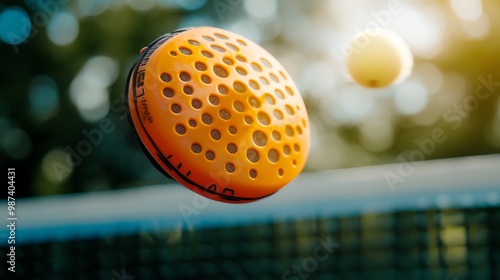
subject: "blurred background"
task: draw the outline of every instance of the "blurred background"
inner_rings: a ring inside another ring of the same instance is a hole
[[[500,2],[492,0],[335,1],[225,0],[26,0],[22,1],[3,1],[0,5],[0,113],[0,168],[16,167],[16,197],[36,197],[74,193],[90,193],[118,189],[135,189],[140,186],[167,184],[163,188],[181,188],[162,175],[151,165],[130,132],[123,103],[127,73],[139,55],[139,50],[161,35],[179,28],[204,25],[220,27],[242,35],[264,47],[280,61],[294,79],[305,101],[311,122],[312,136],[311,152],[305,170],[311,173],[325,170],[397,164],[412,160],[450,159],[459,157],[498,154],[500,150],[500,28]],[[383,28],[394,30],[408,43],[415,57],[412,75],[401,84],[384,89],[365,89],[349,81],[344,65],[346,48],[354,34],[366,28]],[[447,139],[445,143],[436,143],[432,152],[422,152],[420,157],[409,157],[409,151],[422,150],[417,143],[433,137],[433,130],[443,129]],[[116,240],[100,239],[96,244],[111,251],[135,248],[140,237]],[[177,274],[172,267],[166,278],[216,279],[215,274]],[[74,251],[44,244],[28,253],[50,251],[63,257]],[[492,226],[498,217],[498,209],[491,215],[477,209],[480,221]],[[273,226],[252,229],[256,236],[270,236]],[[99,129],[103,122],[112,124],[109,133]],[[486,279],[500,279],[498,272],[484,274]],[[390,220],[388,228],[394,223],[395,216],[383,216],[380,221]],[[118,277],[107,269],[101,278]],[[454,276],[438,272],[436,280]],[[328,215],[316,219],[331,225]],[[183,256],[181,245],[190,243],[182,240],[176,250]],[[494,260],[498,261],[498,247],[493,247]],[[316,275],[331,279],[328,271]],[[498,187],[498,181],[493,180],[487,187]],[[413,279],[429,279],[423,273]],[[241,228],[235,228],[235,236],[240,236]],[[82,251],[90,243],[77,245]],[[314,251],[307,249],[303,256],[307,257]],[[361,265],[349,263],[354,269],[359,269]],[[266,279],[263,272],[255,279]],[[498,196],[492,203],[498,208]],[[121,273],[119,264],[114,263],[116,270]],[[93,140],[88,135],[101,134]],[[205,236],[218,236],[218,231]],[[306,228],[310,220],[299,226]],[[405,214],[397,219],[405,220]]]
[[[188,0],[106,1],[25,0],[16,4],[6,2],[0,5],[0,48],[2,59],[0,94],[0,155],[2,168],[17,166],[21,175],[17,179],[25,186],[18,195],[35,196],[134,187],[140,185],[166,182],[165,178],[150,164],[130,133],[122,104],[127,73],[137,58],[139,50],[161,34],[183,27],[208,25],[224,28],[242,35],[262,45],[284,65],[296,82],[305,100],[312,124],[312,140],[311,153],[305,171],[312,171],[399,162],[398,155],[405,151],[417,148],[415,140],[428,138],[434,128],[443,128],[450,139],[424,159],[448,158],[500,152],[500,102],[496,85],[490,97],[483,100],[472,99],[482,80],[500,81],[500,36],[499,2],[486,0],[420,1],[357,1],[353,3],[338,1],[296,1]],[[344,51],[354,34],[370,27],[391,28],[405,39],[413,51],[415,63],[412,75],[402,84],[381,90],[365,89],[348,81],[344,65]],[[114,130],[104,134],[100,143],[80,147],[82,141],[89,141],[85,133],[98,129],[103,118],[111,120]],[[77,166],[66,163],[66,157],[75,154]],[[490,93],[484,86],[480,92]]]

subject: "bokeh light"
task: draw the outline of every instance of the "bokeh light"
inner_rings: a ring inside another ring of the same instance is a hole
[[[177,0],[178,3],[183,9],[191,11],[197,10],[204,6],[205,5],[207,1],[205,0]]]
[[[432,95],[438,93],[442,86],[443,82],[443,74],[441,70],[434,64],[428,63],[423,62],[414,67],[413,71],[414,75],[418,77],[422,82],[427,89],[428,93]]]
[[[47,32],[48,36],[53,43],[63,46],[71,43],[77,38],[79,31],[79,24],[76,18],[72,13],[62,12],[53,17],[49,22],[47,28]]]
[[[487,36],[490,32],[491,26],[489,16],[483,13],[478,18],[473,20],[474,21],[464,21],[460,23],[461,26],[465,34],[468,39],[478,40],[482,39]]]
[[[408,4],[404,11],[404,16],[395,17],[390,26],[403,37],[410,47],[413,52],[414,56],[418,56],[424,58],[432,58],[436,56],[441,52],[445,42],[447,23],[444,19],[444,13],[439,9],[434,7],[422,8],[418,8]]]
[[[328,119],[335,120],[343,124],[347,124],[352,125],[359,124],[364,120],[369,117],[369,115],[375,108],[375,97],[370,90],[361,88],[358,86],[349,86],[338,93],[338,94],[327,96],[321,101],[321,108],[323,115]]]
[[[483,12],[483,9],[481,0],[450,0],[451,6],[456,15],[462,19],[462,20],[472,22],[478,20],[481,16]]]
[[[7,44],[16,45],[23,43],[28,37],[31,31],[31,22],[26,12],[22,8],[13,6],[5,9],[0,13],[0,39]]]
[[[335,68],[330,64],[325,62],[319,61],[313,62],[311,61],[308,65],[304,66],[302,75],[302,79],[301,83],[305,90],[306,89],[305,93],[313,96],[319,99],[326,95],[333,95],[337,94],[332,90],[335,88],[337,80],[336,77],[342,78],[339,74],[335,72]],[[330,77],[328,78],[318,78],[320,77]]]
[[[261,19],[268,19],[274,16],[277,10],[278,5],[276,0],[245,0],[244,2],[244,6],[246,11],[250,16]]]
[[[73,171],[73,166],[67,164],[67,159],[70,155],[65,151],[61,149],[55,149],[48,152],[44,157],[41,163],[41,168],[43,176],[47,179],[52,183],[57,185],[62,183],[66,181],[71,175]]]
[[[30,82],[28,88],[28,94],[31,107],[31,110],[35,117],[43,121],[53,116],[56,112],[59,106],[59,95],[58,88],[54,80],[47,76],[35,76]]]
[[[254,42],[259,43],[261,42],[261,36],[260,31],[256,24],[252,21],[245,19],[241,19],[228,26],[227,29],[237,34],[239,34],[249,39]]]
[[[424,109],[427,104],[428,100],[428,96],[426,88],[420,84],[412,81],[401,84],[396,93],[394,98],[396,107],[401,114],[408,115],[415,114],[419,112]]]
[[[78,11],[78,15],[82,17],[91,16],[96,16],[104,12],[108,9],[109,4],[110,0],[77,0],[76,4]]]
[[[110,108],[109,91],[109,86],[116,80],[118,73],[118,66],[116,62],[109,57],[101,56],[91,58],[87,61],[82,69],[72,82],[70,86],[70,99],[77,108],[80,115],[86,122],[97,122],[107,114]]]

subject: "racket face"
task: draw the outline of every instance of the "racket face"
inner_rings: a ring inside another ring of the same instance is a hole
[[[211,27],[198,27],[175,31],[161,37],[141,51],[141,57],[130,72],[126,101],[131,126],[151,161],[162,172],[198,194],[219,201],[233,203],[251,202],[273,194],[297,176],[304,167],[309,152],[310,138],[309,121],[306,109],[300,94],[288,73],[275,58],[258,45],[245,38],[225,30]]]

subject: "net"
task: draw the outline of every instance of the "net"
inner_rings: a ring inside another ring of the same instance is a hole
[[[234,205],[207,200],[181,187],[154,186],[118,191],[44,198],[23,199],[19,201],[16,257],[16,276],[32,279],[134,279],[203,279],[396,279],[498,279],[500,275],[500,187],[500,156],[483,156],[462,159],[431,161],[415,166],[411,175],[403,172],[410,169],[408,163],[302,174],[288,186],[275,195],[255,203]],[[388,184],[391,172],[405,179],[394,185]],[[9,272],[1,270],[0,276],[3,280]],[[5,263],[6,255],[2,253],[0,260]]]

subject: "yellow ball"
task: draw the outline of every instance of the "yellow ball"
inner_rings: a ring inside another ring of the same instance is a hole
[[[374,88],[383,88],[401,82],[410,75],[413,64],[413,59],[411,51],[405,41],[395,33],[386,29],[380,29],[376,30],[366,31],[357,33],[347,49],[347,69],[350,75],[355,82],[365,87]]]

